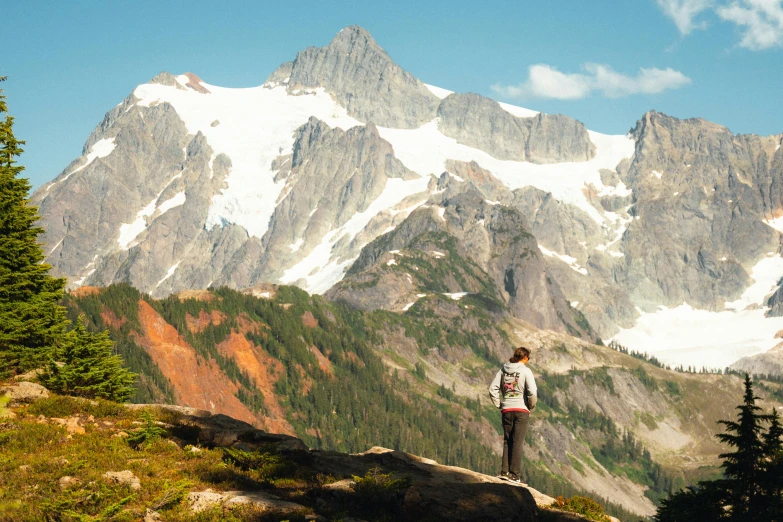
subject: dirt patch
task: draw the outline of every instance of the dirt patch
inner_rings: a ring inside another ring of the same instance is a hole
[[[260,417],[258,421],[263,429],[275,433],[282,433],[295,435],[294,429],[286,419],[284,411],[277,398],[274,388],[275,383],[285,372],[284,365],[263,349],[250,342],[242,333],[232,330],[228,337],[221,343],[217,347],[220,353],[234,360],[241,369],[254,381],[264,397],[264,403],[268,416]]]
[[[92,286],[84,286],[77,288],[70,291],[70,294],[75,297],[83,297],[95,295],[100,293],[101,288]]]
[[[192,73],[188,72],[184,74],[189,80],[186,85],[190,88],[200,93],[205,94],[212,94],[202,83],[203,81],[196,75]]]
[[[215,298],[214,294],[207,290],[184,290],[176,294],[177,298],[181,301],[185,301],[190,299],[194,299],[199,301],[210,302]]]
[[[188,313],[186,313],[186,323],[188,330],[192,333],[202,333],[209,325],[218,326],[225,320],[226,315],[215,309],[208,314],[205,310],[201,310],[198,317],[194,317]]]
[[[258,426],[259,422],[249,409],[236,398],[237,385],[228,379],[213,359],[206,360],[197,355],[193,347],[144,300],[139,300],[139,320],[142,334],[134,334],[135,341],[147,351],[174,389],[177,404],[206,410],[216,413],[222,413]]]
[[[349,360],[355,363],[359,366],[363,368],[366,366],[364,362],[353,352],[344,352],[343,355],[344,358]]]
[[[119,330],[123,325],[127,323],[127,317],[118,318],[116,314],[111,310],[103,306],[101,313],[101,317],[104,323],[112,329],[115,330]]]
[[[331,377],[333,377],[332,362],[315,346],[311,344],[310,349],[311,353],[315,356],[321,370],[326,373]]]
[[[318,320],[313,316],[312,312],[308,310],[302,316],[302,321],[304,326],[308,328],[315,328],[319,326]]]
[[[263,323],[250,319],[248,315],[242,312],[237,318],[236,322],[240,333],[244,335],[250,333],[257,335],[262,335],[266,338],[266,332],[262,330],[270,330],[269,326]]]

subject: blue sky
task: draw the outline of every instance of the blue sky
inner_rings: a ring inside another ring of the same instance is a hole
[[[137,86],[162,71],[195,73],[211,84],[232,87],[258,86],[281,62],[293,59],[299,49],[326,45],[343,26],[358,24],[368,29],[396,62],[425,82],[460,92],[475,92],[536,110],[566,114],[584,122],[591,129],[607,133],[626,133],[647,110],[655,109],[680,118],[701,117],[727,126],[736,133],[783,134],[783,105],[780,94],[783,77],[783,0],[636,0],[632,2],[596,0],[485,2],[480,6],[475,1],[387,2],[208,2],[204,1],[52,2],[10,0],[4,4],[0,76],[10,76],[3,85],[18,138],[28,140],[21,162],[35,187],[51,179],[80,154],[85,139],[106,113]]]

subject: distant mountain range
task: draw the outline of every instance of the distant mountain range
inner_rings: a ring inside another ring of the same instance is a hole
[[[783,227],[783,136],[734,135],[724,127],[699,119],[681,120],[653,111],[643,115],[626,136],[607,136],[587,130],[582,123],[563,115],[550,115],[424,84],[395,63],[363,28],[347,27],[325,48],[308,48],[273,72],[259,88],[230,89],[209,85],[195,75],[162,73],[136,89],[108,114],[88,138],[82,155],[31,198],[40,207],[46,252],[55,274],[69,278],[69,288],[126,282],[157,298],[181,291],[223,286],[246,288],[266,282],[292,284],[366,310],[383,309],[403,314],[428,295],[478,295],[485,304],[534,326],[594,341],[613,338],[632,349],[650,351],[667,363],[722,367],[774,347],[783,328],[781,234]],[[752,363],[763,369],[779,368],[774,352]]]

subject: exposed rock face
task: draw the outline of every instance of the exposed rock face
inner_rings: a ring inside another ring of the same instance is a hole
[[[414,179],[420,177],[406,168],[394,155],[391,145],[380,137],[374,125],[360,126],[344,131],[338,128],[334,129],[313,117],[307,124],[298,129],[292,155],[281,158],[277,177],[287,185],[270,221],[270,227],[259,245],[264,253],[249,263],[244,254],[257,245],[249,242],[235,257],[244,267],[228,266],[218,283],[239,287],[247,287],[261,282],[277,280],[282,274],[282,268],[293,264],[318,246],[329,231],[343,226],[355,215],[364,211],[381,195],[389,179]],[[348,260],[358,254],[357,249],[346,248],[343,253]]]
[[[762,221],[783,214],[783,191],[780,174],[783,170],[783,152],[776,150],[780,138],[732,134],[728,129],[700,119],[681,120],[651,111],[635,126],[636,152],[627,174],[629,186],[634,190],[633,219],[623,239],[623,250],[627,256],[624,273],[617,276],[618,282],[627,289],[632,300],[645,310],[661,304],[676,305],[686,301],[696,307],[721,310],[724,302],[736,299],[748,284],[750,267],[767,253],[779,251],[780,234]]]
[[[326,48],[311,47],[299,53],[292,63],[285,63],[269,77],[268,81],[281,81],[288,71],[288,87],[292,92],[298,89],[322,87],[332,94],[351,115],[362,121],[388,127],[413,128],[433,119],[439,100],[416,78],[393,62],[365,29],[353,25],[342,30]]]
[[[11,385],[0,387],[0,396],[7,396],[11,406],[34,402],[39,399],[46,398],[49,396],[49,391],[42,385],[35,383],[22,381]]]
[[[79,278],[103,285],[116,281],[127,281],[150,292],[167,293],[180,286],[206,288],[220,267],[221,255],[227,251],[232,253],[248,238],[245,232],[231,226],[210,233],[203,229],[212,195],[221,188],[230,167],[230,160],[222,155],[212,159],[212,151],[202,134],[188,135],[185,125],[171,106],[165,103],[149,107],[134,105],[131,96],[123,105],[110,112],[85,144],[85,155],[100,144],[112,143],[109,155],[97,158],[85,165],[71,164],[56,180],[37,191],[32,200],[40,207],[46,242],[54,246],[48,258],[56,273],[70,276],[72,285]],[[175,266],[182,271],[174,279],[168,272]],[[205,259],[197,254],[211,252]],[[177,285],[173,284],[180,276],[183,280]]]
[[[588,161],[595,153],[595,146],[591,141],[583,124],[566,116],[540,114],[530,118],[517,117],[506,111],[495,101],[473,93],[461,94],[454,93],[445,98],[438,107],[439,129],[442,133],[455,139],[460,143],[485,151],[498,159],[506,160],[527,161],[535,163],[554,163],[566,161]]]
[[[779,376],[783,375],[783,346],[779,345],[764,353],[742,358],[730,366],[731,370],[747,373],[751,375],[775,375]]]
[[[354,264],[345,279],[326,294],[329,298],[345,301],[359,308],[367,310],[378,308],[400,310],[404,301],[413,302],[428,292],[437,291],[456,294],[462,292],[479,293],[504,302],[513,316],[522,318],[538,327],[566,332],[592,339],[598,339],[582,316],[569,306],[556,282],[548,276],[544,260],[521,214],[506,206],[486,202],[483,195],[470,183],[463,183],[461,192],[440,202],[437,206],[417,209],[393,231],[368,245]],[[418,252],[427,254],[427,264],[437,274],[443,274],[437,280],[428,268],[401,264],[407,256],[419,257]],[[448,184],[448,174],[444,174],[440,182]],[[400,259],[393,254],[399,251]],[[387,291],[396,287],[396,292]]]

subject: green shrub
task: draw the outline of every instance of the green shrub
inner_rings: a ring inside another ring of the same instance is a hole
[[[408,477],[394,478],[392,473],[382,473],[380,467],[376,466],[368,470],[364,477],[352,476],[355,483],[354,487],[355,501],[361,511],[361,516],[376,520],[398,520],[401,503],[401,498],[404,493],[412,484],[412,480]]]
[[[589,520],[600,522],[610,522],[610,518],[606,514],[602,506],[590,498],[580,496],[576,496],[566,499],[560,495],[550,507],[565,511],[571,512],[582,515]]]
[[[149,411],[143,411],[141,417],[144,424],[141,428],[128,436],[126,440],[131,447],[137,448],[143,444],[151,442],[160,438],[166,434],[166,430],[159,426],[152,415]]]
[[[75,415],[92,415],[97,418],[119,417],[120,418],[130,418],[135,416],[134,412],[115,402],[101,399],[94,400],[90,400],[58,395],[52,395],[50,397],[38,400],[28,407],[28,413],[35,415],[42,415],[46,417],[56,417],[60,418]]]

